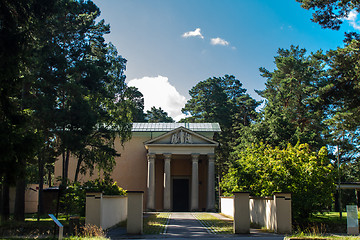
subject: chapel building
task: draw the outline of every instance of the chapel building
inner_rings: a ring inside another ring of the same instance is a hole
[[[221,131],[218,123],[133,123],[131,140],[127,142],[122,146],[119,141],[116,141],[115,148],[122,156],[116,158],[116,165],[112,174],[112,178],[123,188],[130,191],[144,191],[144,208],[150,211],[211,211],[215,210],[215,149],[219,144],[213,140],[215,133]],[[55,166],[55,176],[61,176],[62,161],[56,161]],[[69,176],[73,177],[75,173],[76,161],[70,161],[69,172]],[[84,181],[89,180],[89,176],[81,176],[79,180]]]

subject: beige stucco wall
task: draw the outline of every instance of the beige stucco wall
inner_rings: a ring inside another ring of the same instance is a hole
[[[39,185],[37,184],[29,184],[26,186],[25,195],[25,213],[33,213],[37,212],[38,204],[38,189]],[[10,205],[10,213],[14,213],[15,200],[16,192],[16,188],[14,187],[10,187],[10,191],[9,195],[10,197],[9,201]],[[48,186],[49,185],[44,185],[44,188],[47,188]]]
[[[146,149],[142,143],[149,139],[149,136],[137,136],[135,135],[131,140],[127,142],[122,146],[119,140],[115,140],[115,148],[121,155],[120,157],[116,157],[116,165],[112,174],[113,180],[117,182],[119,186],[120,186],[127,190],[138,191],[140,190],[145,191],[146,189],[147,168]],[[77,159],[71,155],[69,163],[69,179],[73,180],[75,175],[76,165]],[[62,175],[62,157],[61,155],[55,163],[55,178]],[[89,176],[89,174],[85,175],[79,175],[79,181],[84,182],[93,179],[97,178],[98,174],[96,171],[92,177]]]

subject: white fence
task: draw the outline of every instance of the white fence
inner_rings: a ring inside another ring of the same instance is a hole
[[[127,204],[127,200],[128,200],[126,196],[112,196],[104,195],[101,193],[87,193],[86,198],[86,219],[84,223],[93,224],[102,228],[102,229],[106,229],[111,227],[127,219],[127,211],[128,209]]]
[[[253,197],[249,197],[249,216],[250,222],[262,227],[272,230],[279,233],[290,233],[292,229],[291,214],[291,194],[287,193],[277,193],[272,197],[259,198]],[[221,213],[230,216],[234,218],[234,211],[236,206],[234,206],[234,197],[221,197],[220,201]]]

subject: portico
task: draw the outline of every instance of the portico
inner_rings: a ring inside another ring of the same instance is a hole
[[[148,166],[147,183],[147,210],[154,210],[159,209],[166,210],[195,211],[204,210],[211,211],[215,209],[215,157],[214,153],[215,149],[218,145],[218,143],[204,136],[183,127],[180,127],[144,143],[147,153]],[[175,185],[176,189],[172,189]],[[162,199],[156,199],[161,197]]]

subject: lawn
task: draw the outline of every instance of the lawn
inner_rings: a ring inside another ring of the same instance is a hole
[[[0,238],[4,236],[17,236],[36,237],[40,236],[45,237],[52,237],[54,233],[54,229],[58,230],[58,227],[56,227],[54,222],[48,215],[44,215],[40,217],[39,221],[37,221],[37,214],[27,214],[25,218],[25,222],[21,222],[15,221],[11,219],[9,221],[1,222],[0,227]],[[69,233],[69,216],[65,215],[59,215],[58,220],[63,224],[64,228],[64,235]],[[80,225],[84,225],[85,220],[84,216],[79,219]]]
[[[324,212],[326,213],[322,213],[314,214],[310,219],[310,221],[315,222],[320,222],[324,223],[329,222],[340,224],[346,224],[347,218],[347,213],[345,212],[342,213],[342,218],[340,221],[340,216],[339,212]],[[360,219],[360,211],[358,214],[358,218]]]
[[[314,214],[308,219],[306,221],[296,222],[293,223],[295,232],[299,233],[310,234],[315,234],[320,235],[318,234],[333,233],[347,233],[347,213],[345,212],[342,213],[342,218],[340,221],[340,216],[338,212],[326,212],[324,213],[320,213]],[[359,218],[360,220],[360,213]]]

